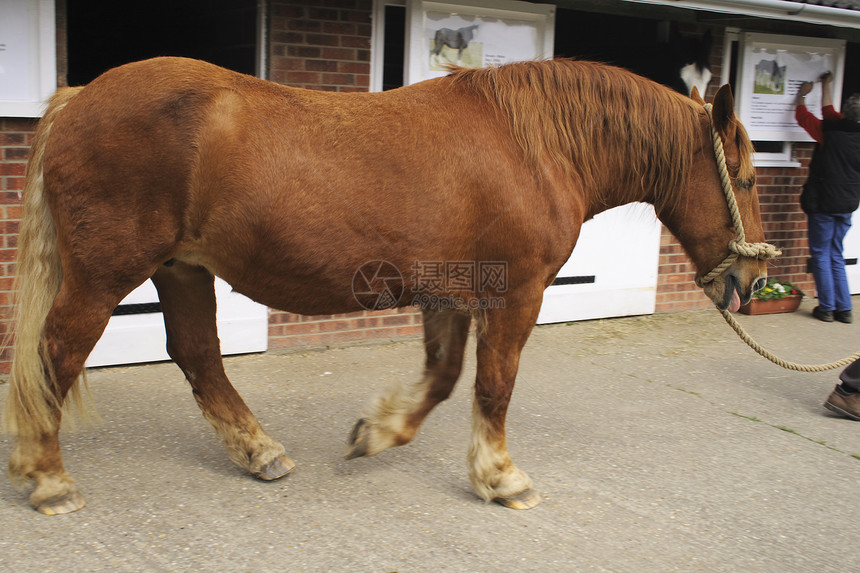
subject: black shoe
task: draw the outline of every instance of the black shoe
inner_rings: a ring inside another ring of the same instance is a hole
[[[853,322],[853,315],[851,310],[845,310],[841,311],[834,311],[833,314],[834,319],[840,322],[844,323],[849,324]]]
[[[812,312],[813,317],[825,322],[834,322],[834,311],[822,310],[817,305]]]

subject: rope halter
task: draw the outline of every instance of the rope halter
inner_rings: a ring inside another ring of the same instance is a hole
[[[768,260],[778,256],[782,253],[772,245],[767,243],[746,243],[743,224],[726,164],[725,155],[722,141],[713,121],[712,104],[708,103],[703,106],[709,117],[715,155],[722,186],[737,237],[729,241],[728,246],[730,252],[722,262],[704,276],[697,276],[695,280],[697,286],[702,287],[720,276],[734,263],[738,256],[743,256],[763,260]]]

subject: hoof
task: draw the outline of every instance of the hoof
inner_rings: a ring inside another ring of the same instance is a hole
[[[255,476],[266,481],[270,481],[278,479],[290,473],[295,467],[295,463],[286,456],[282,455],[272,461],[263,467],[261,469]]]
[[[368,439],[370,428],[370,423],[363,418],[358,420],[351,433],[348,440],[348,448],[345,457],[348,460],[368,455]]]
[[[36,506],[36,510],[46,515],[59,515],[71,513],[81,509],[87,504],[80,492],[74,491],[64,495],[46,500]]]
[[[520,510],[526,510],[534,508],[542,501],[540,495],[534,490],[530,488],[517,494],[507,497],[500,497],[492,500],[508,508]]]

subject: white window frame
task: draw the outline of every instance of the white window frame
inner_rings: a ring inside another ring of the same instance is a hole
[[[756,167],[800,167],[801,163],[793,159],[792,151],[793,147],[789,142],[784,141],[780,142],[783,148],[778,152],[753,152],[753,162]]]
[[[267,28],[268,14],[268,0],[257,0],[257,21],[256,40],[257,44],[256,48],[255,65],[256,76],[261,79],[268,80],[268,65],[269,61],[268,54],[268,32]]]
[[[47,99],[57,90],[56,24],[54,0],[9,0],[20,6],[27,5],[26,21],[12,22],[13,26],[23,27],[26,31],[26,46],[12,46],[8,56],[18,59],[27,59],[19,77],[0,76],[4,83],[8,81],[28,84],[28,96],[24,99],[3,99],[0,95],[0,117],[18,117],[35,118],[43,115]],[[8,12],[2,18],[11,18]]]

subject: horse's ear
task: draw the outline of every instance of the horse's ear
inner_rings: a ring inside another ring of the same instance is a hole
[[[705,104],[705,102],[700,95],[698,90],[696,86],[693,86],[692,89],[690,96],[691,99],[698,104],[703,105]]]
[[[713,104],[713,118],[714,124],[718,132],[723,135],[725,140],[733,139],[735,135],[736,123],[734,120],[734,101],[730,85],[726,84],[719,89],[715,97]]]

